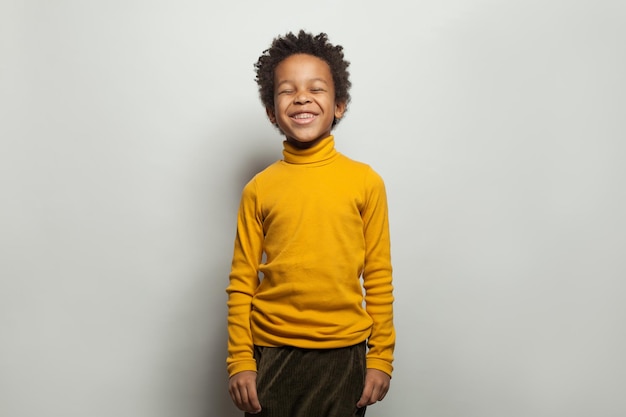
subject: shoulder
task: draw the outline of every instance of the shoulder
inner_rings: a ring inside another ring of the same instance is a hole
[[[351,170],[362,175],[366,183],[377,184],[384,184],[382,176],[376,171],[367,163],[355,160],[343,154],[340,154],[340,158],[341,162],[346,168]]]
[[[280,164],[280,161],[276,161],[255,174],[252,178],[250,178],[243,188],[243,193],[248,194],[252,192],[257,188],[258,184],[264,180],[265,178],[273,176],[277,166]]]
[[[249,181],[246,185],[246,187],[252,186],[260,181],[262,181],[267,178],[271,177],[277,174],[277,172],[281,170],[281,161],[279,160],[274,162],[260,171],[255,174]]]

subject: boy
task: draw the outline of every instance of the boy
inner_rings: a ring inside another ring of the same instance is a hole
[[[228,295],[228,353],[229,391],[235,405],[247,413],[267,417],[337,417],[364,416],[366,406],[383,399],[389,389],[395,340],[392,312],[393,296],[386,194],[382,179],[367,165],[351,160],[336,151],[331,130],[345,114],[349,100],[349,71],[341,47],[329,43],[326,34],[312,35],[301,31],[276,38],[255,64],[260,95],[269,119],[285,137],[282,160],[274,163],[257,175],[244,187],[240,205]]]

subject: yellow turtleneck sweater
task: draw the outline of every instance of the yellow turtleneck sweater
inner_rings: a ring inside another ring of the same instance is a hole
[[[386,194],[383,180],[369,166],[349,159],[335,150],[333,136],[329,136],[308,149],[299,149],[284,141],[283,159],[273,164],[258,174],[244,187],[240,205],[228,295],[228,329],[229,333],[227,366],[230,376],[245,370],[256,370],[252,346],[290,346],[315,349],[347,347],[368,340],[367,367],[384,371],[391,376],[395,337],[392,308],[392,275]]]

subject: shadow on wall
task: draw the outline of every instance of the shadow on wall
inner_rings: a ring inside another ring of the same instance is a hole
[[[208,404],[210,412],[206,413],[203,417],[239,417],[244,414],[234,406],[228,393],[227,385],[228,381],[225,368],[225,361],[227,354],[226,303],[227,296],[225,294],[223,304],[215,308],[219,316],[223,316],[223,326],[214,327],[214,334],[219,340],[214,345],[212,362],[211,367],[217,366],[218,372],[212,375],[208,385],[220,388],[214,391],[215,397]],[[250,140],[237,154],[241,157],[236,161],[232,179],[233,186],[231,200],[235,202],[234,206],[229,204],[233,213],[233,218],[236,218],[240,195],[243,188],[256,174],[280,158],[281,154],[275,150],[280,148],[280,144],[275,148],[268,145],[268,140]],[[226,278],[230,269],[230,264],[232,253],[232,243],[235,237],[233,233],[225,238],[229,248],[228,255],[219,262],[225,264]],[[242,136],[247,138],[259,136],[246,133]],[[235,230],[235,223],[227,228]]]
[[[181,403],[181,408],[194,417],[240,417],[244,414],[234,406],[228,393],[228,378],[226,370],[227,344],[227,296],[225,290],[227,285],[236,227],[236,217],[242,188],[254,175],[281,157],[282,142],[277,133],[263,136],[265,129],[249,125],[238,131],[231,128],[227,136],[216,133],[213,137],[231,137],[235,140],[213,143],[208,138],[201,155],[199,174],[209,179],[206,197],[202,202],[203,208],[199,213],[209,213],[203,218],[197,220],[203,225],[201,234],[203,259],[200,273],[190,278],[190,283],[181,298],[179,305],[173,307],[179,335],[183,341],[174,341],[178,351],[170,353],[169,368],[180,375],[184,379],[179,386],[171,382],[164,382],[179,392],[175,396]],[[170,333],[168,344],[172,344]],[[234,122],[229,127],[238,125]]]
[[[267,138],[263,140],[257,140],[250,144],[250,147],[240,152],[241,157],[238,171],[233,176],[234,183],[240,184],[239,188],[234,190],[237,194],[237,204],[239,201],[240,193],[246,183],[252,179],[254,175],[261,171],[277,160],[282,159],[282,138]]]
[[[232,190],[228,193],[229,201],[224,201],[225,205],[232,213],[232,218],[236,219],[237,210],[242,189],[256,174],[283,156],[280,154],[282,139],[270,138],[260,139],[258,133],[244,132],[239,137],[244,137],[243,141],[235,145],[235,153],[240,157],[233,160],[233,169],[227,182],[232,185]],[[227,335],[226,322],[226,295],[224,295],[224,302],[214,309],[218,316],[223,317],[223,326],[215,326],[212,338],[217,338],[217,343],[213,343],[211,368],[217,367],[218,371],[212,376],[207,386],[219,388],[211,395],[215,397],[207,405],[211,411],[203,415],[207,417],[232,417],[244,415],[233,404],[228,393],[227,387],[228,379],[225,368]],[[232,245],[236,223],[227,227],[232,233],[224,238],[228,248],[228,255],[220,260],[220,270],[224,270],[226,279],[230,268],[230,264],[232,253]]]

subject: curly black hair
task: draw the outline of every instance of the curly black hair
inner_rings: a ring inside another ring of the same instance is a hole
[[[351,86],[348,68],[350,63],[344,59],[343,47],[339,45],[332,45],[328,40],[327,34],[323,33],[315,35],[300,30],[297,36],[291,32],[283,36],[274,39],[269,49],[265,50],[254,65],[256,72],[256,79],[262,104],[267,108],[274,109],[274,72],[279,63],[290,56],[296,54],[308,54],[322,59],[329,65],[335,89],[335,102],[346,103],[346,109],[350,99],[349,90]],[[334,118],[333,127],[337,124],[340,119]]]

